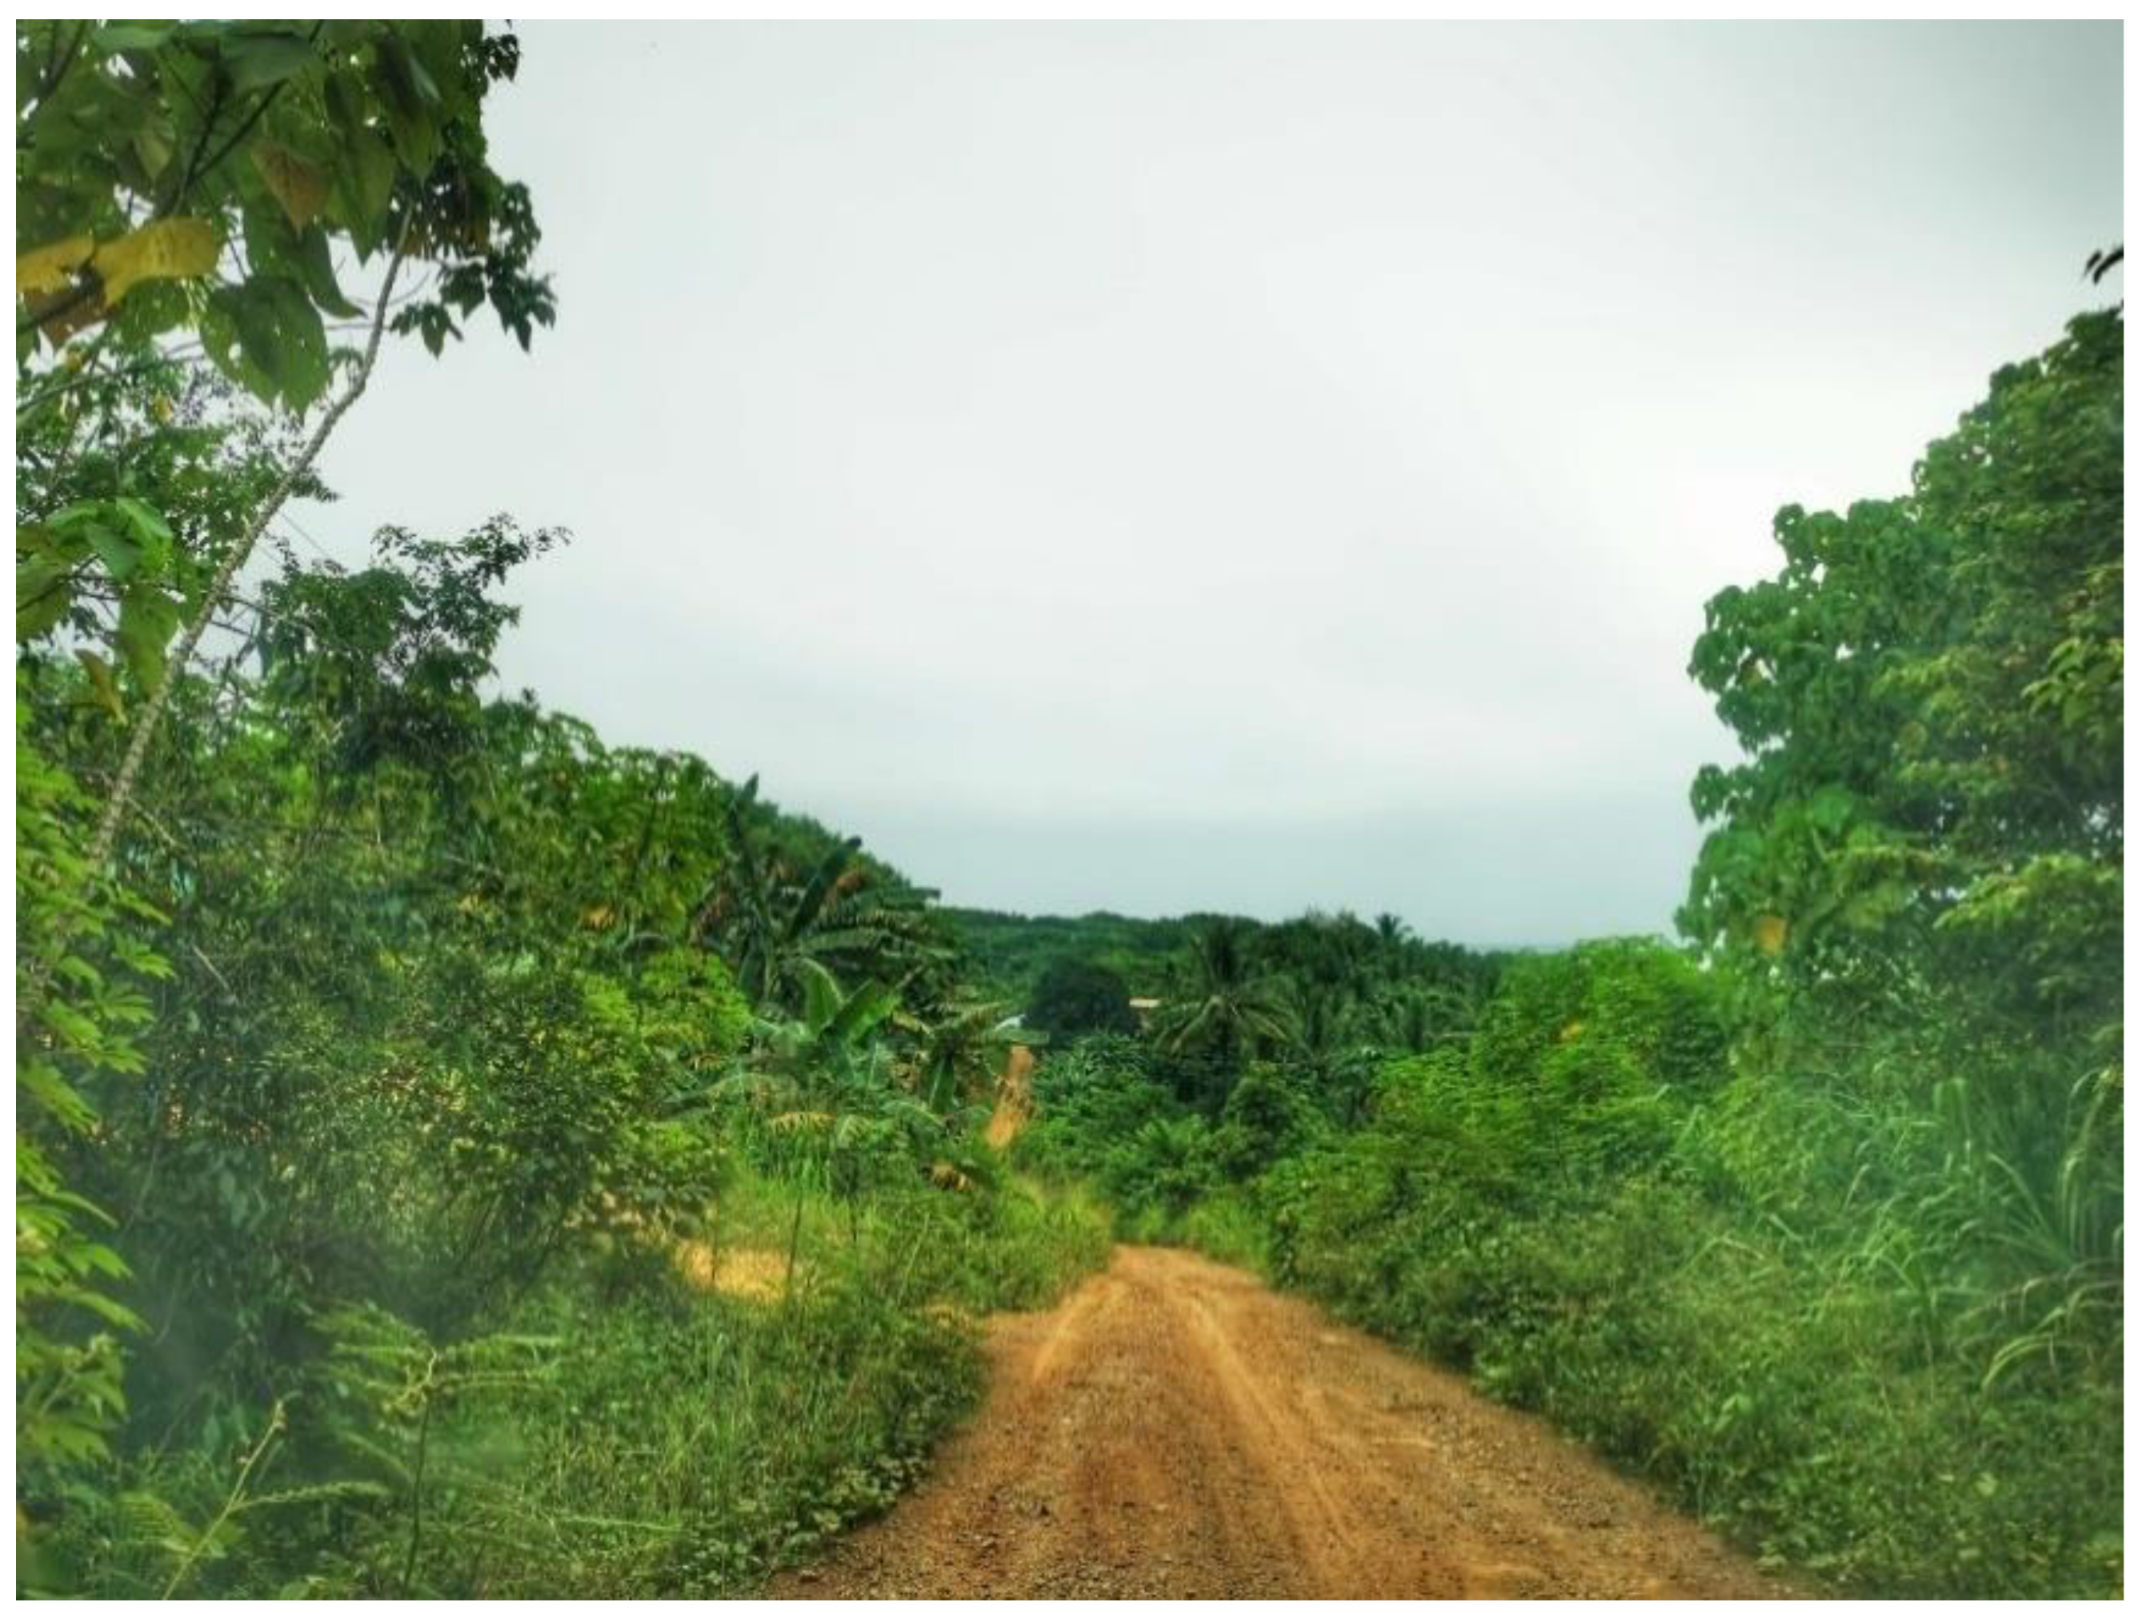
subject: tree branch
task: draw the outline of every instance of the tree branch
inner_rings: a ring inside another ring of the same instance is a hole
[[[166,661],[163,677],[138,717],[110,796],[102,811],[87,860],[84,883],[101,879],[109,866],[141,772],[182,669],[191,660],[218,607],[266,529],[311,468],[340,420],[364,393],[378,357],[395,280],[404,258],[398,246],[385,274],[364,352],[343,393],[330,405],[295,460],[288,467],[220,564],[196,613]],[[54,971],[75,926],[64,916],[23,982],[17,1009],[18,1038],[42,1004]]]

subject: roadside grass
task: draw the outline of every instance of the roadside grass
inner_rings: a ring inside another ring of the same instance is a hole
[[[753,1274],[747,1293],[693,1281],[689,1252],[617,1240],[552,1273],[477,1350],[525,1359],[528,1370],[468,1377],[479,1392],[439,1399],[422,1424],[358,1405],[368,1381],[325,1374],[289,1399],[284,1430],[263,1438],[257,1484],[233,1494],[228,1470],[194,1455],[140,1460],[108,1496],[80,1509],[52,1550],[92,1574],[91,1596],[158,1596],[181,1564],[185,1593],[196,1596],[665,1597],[745,1595],[852,1524],[884,1509],[922,1473],[938,1440],[976,1405],[984,1376],[977,1319],[988,1310],[1045,1306],[1103,1261],[1110,1242],[1105,1217],[1084,1196],[1006,1184],[995,1191],[879,1190],[854,1207],[813,1193],[804,1198],[792,1293],[783,1280],[795,1202],[791,1186],[745,1174],[723,1195],[721,1225],[702,1250]],[[414,1338],[404,1358],[436,1365],[452,1352]]]
[[[1808,1071],[1730,1070],[1705,980],[1663,949],[1613,943],[1531,961],[1512,975],[1477,1034],[1430,1055],[1385,1060],[1357,1125],[1301,1112],[1266,1071],[1244,1073],[1216,1121],[1192,1109],[1151,1051],[1098,1039],[1041,1066],[1039,1113],[1014,1150],[1027,1170],[1092,1186],[1111,1203],[1125,1241],[1187,1245],[1324,1304],[1334,1316],[1447,1364],[1496,1400],[1539,1413],[1776,1568],[1839,1593],[1918,1596],[2117,1596],[2123,1584],[2120,1094],[2077,1100],[2087,1126],[2042,1125],[2015,1142],[1897,1057]],[[2007,1092],[1976,1096],[1991,1116],[2029,1113]]]
[[[812,1195],[805,1203],[793,1296],[679,1295],[675,1284],[571,1320],[572,1354],[530,1422],[535,1450],[519,1512],[556,1521],[543,1550],[500,1565],[470,1595],[730,1595],[747,1591],[856,1522],[881,1511],[920,1476],[938,1439],[975,1406],[983,1382],[976,1319],[990,1310],[1041,1308],[1102,1262],[1109,1243],[1105,1221],[1087,1198],[1008,1185],[992,1193],[907,1192],[872,1195],[857,1210]],[[790,1189],[759,1181],[730,1196],[729,1249],[748,1252],[752,1272],[767,1272],[793,1215]]]

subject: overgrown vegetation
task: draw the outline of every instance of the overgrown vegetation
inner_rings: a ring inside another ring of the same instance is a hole
[[[451,541],[388,528],[362,569],[299,560],[270,525],[290,496],[325,497],[309,465],[389,333],[419,333],[435,352],[484,301],[524,341],[551,316],[529,199],[483,164],[482,97],[518,60],[512,38],[466,24],[22,24],[20,28],[17,798],[19,1587],[110,1596],[676,1594],[741,1590],[902,1486],[978,1382],[973,1317],[992,1306],[1041,1304],[1101,1256],[1104,1223],[1080,1202],[1033,1199],[975,1139],[1006,1041],[988,1004],[962,988],[951,933],[898,873],[687,755],[612,748],[571,718],[488,693],[508,576],[565,538],[499,518]],[[333,276],[384,267],[355,351],[336,354],[327,317],[359,314]],[[402,264],[429,277],[386,301]]]
[[[1193,920],[1134,918],[1099,912],[1078,917],[1028,916],[949,906],[943,912],[956,929],[979,978],[1004,995],[1026,1002],[1049,967],[1063,962],[1106,969],[1121,979],[1131,995],[1156,994],[1178,953],[1192,933]]]

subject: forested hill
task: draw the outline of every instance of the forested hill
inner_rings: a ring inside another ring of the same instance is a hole
[[[943,911],[963,942],[976,974],[1006,996],[1022,1004],[1048,967],[1066,959],[1102,967],[1116,973],[1133,996],[1158,995],[1188,942],[1193,921],[1185,919],[1139,919],[1101,911],[1078,916],[1026,915],[969,907],[946,907]]]
[[[1311,912],[1276,922],[1207,913],[1143,920],[1102,911],[1073,918],[951,908],[942,910],[965,945],[965,971],[1019,1012],[1033,1031],[1072,1038],[1094,1030],[1140,1030],[1154,1018],[1165,1023],[1199,1003],[1217,1003],[1224,1015],[1266,997],[1269,1025],[1316,1054],[1331,1054],[1350,1042],[1415,1052],[1431,1046],[1445,1031],[1454,1005],[1480,1002],[1512,953],[1479,951],[1415,936],[1401,919],[1382,913],[1370,923],[1349,912]]]

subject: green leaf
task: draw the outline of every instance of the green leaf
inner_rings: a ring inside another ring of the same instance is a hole
[[[160,551],[175,542],[175,535],[160,513],[140,498],[130,495],[120,495],[114,501],[116,508],[126,517],[145,546]]]
[[[122,599],[116,645],[137,683],[144,689],[154,690],[163,676],[165,653],[180,621],[177,605],[160,588],[145,586],[129,590]]]
[[[65,616],[72,602],[71,566],[53,559],[39,558],[18,565],[16,636],[18,643],[31,642],[52,630]]]
[[[322,310],[339,318],[350,319],[360,317],[364,311],[344,297],[335,275],[328,238],[322,229],[315,225],[301,233],[296,244],[294,261],[311,298]]]
[[[375,85],[395,151],[404,165],[419,178],[428,174],[437,157],[440,146],[439,132],[419,83],[420,67],[402,42],[389,36],[379,42]]]
[[[222,40],[221,53],[236,87],[241,91],[263,90],[288,79],[320,60],[313,45],[303,34],[279,32],[232,33]]]
[[[176,30],[177,23],[149,21],[108,22],[98,27],[91,37],[91,47],[104,55],[127,51],[150,51],[161,47]]]
[[[398,170],[393,153],[379,133],[357,122],[343,127],[343,160],[336,168],[330,191],[331,214],[347,231],[360,256],[367,257],[384,239],[388,211]]]
[[[212,359],[230,376],[267,401],[281,400],[300,413],[324,392],[330,377],[326,336],[318,310],[297,282],[275,275],[257,278],[242,285],[220,287],[211,297],[201,333]]]
[[[123,581],[132,575],[142,555],[142,543],[137,533],[100,524],[86,528],[89,542],[114,580]]]

